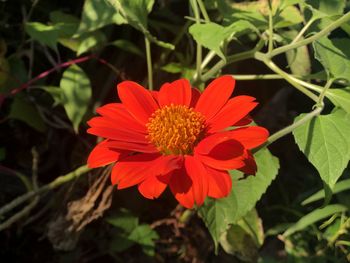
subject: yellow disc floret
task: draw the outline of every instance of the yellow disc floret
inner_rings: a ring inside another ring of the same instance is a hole
[[[165,154],[188,154],[192,153],[194,147],[203,135],[205,128],[205,118],[201,113],[194,111],[195,110],[184,105],[175,105],[171,104],[155,111],[149,119],[149,121],[146,125],[148,130],[148,134],[147,138],[157,147],[159,151]]]

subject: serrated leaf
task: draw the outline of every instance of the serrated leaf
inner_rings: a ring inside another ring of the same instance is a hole
[[[350,139],[349,135],[350,127],[350,115],[341,109],[337,109],[336,111],[326,115],[317,116],[310,121],[300,126],[293,131],[294,137],[299,148],[318,171],[323,182],[331,189],[335,186],[334,185],[342,174],[350,159]],[[300,120],[304,115],[303,113],[294,120],[296,121]]]
[[[172,44],[164,42],[159,40],[150,33],[148,29],[148,13],[150,13],[152,9],[154,4],[154,0],[105,0],[110,3],[113,8],[118,12],[120,12],[121,15],[129,25],[142,32],[148,39],[150,41],[162,47],[169,49],[173,49],[175,48]]]
[[[17,95],[12,103],[10,112],[8,117],[11,118],[20,120],[24,122],[30,126],[31,127],[41,132],[43,132],[46,130],[46,126],[40,115],[38,111],[32,103],[27,100],[21,95]]]
[[[141,51],[139,47],[132,42],[128,40],[124,39],[117,39],[109,44],[117,47],[123,50],[139,56],[142,57],[144,57],[144,55],[142,51]]]
[[[345,179],[347,180],[343,180],[336,183],[333,189],[333,194],[339,193],[340,192],[345,191],[350,189],[350,179]],[[304,205],[310,204],[310,203],[318,201],[324,198],[325,196],[324,190],[321,190],[317,192],[304,200],[301,204]]]
[[[129,236],[128,239],[133,241],[141,246],[144,253],[149,256],[154,256],[155,252],[154,251],[155,245],[154,241],[159,238],[157,232],[152,229],[149,225],[143,224],[144,225],[140,225],[133,230]]]
[[[331,100],[333,104],[342,108],[349,114],[350,114],[350,87],[345,87],[347,88],[339,89],[328,89],[326,93],[326,96]]]
[[[81,20],[77,33],[78,36],[84,33],[94,31],[107,25],[112,24],[120,24],[125,23],[124,19],[120,16],[119,12],[117,12],[104,0],[85,0],[83,8]]]
[[[65,102],[65,97],[63,91],[63,90],[58,87],[50,86],[42,86],[44,87],[39,87],[48,93],[50,94],[54,101],[53,107],[54,107],[61,104],[62,106]]]
[[[76,65],[72,65],[64,71],[62,78],[60,82],[60,87],[63,91],[65,99],[64,107],[68,117],[72,123],[75,131],[78,132],[78,128],[81,121],[87,110],[88,104],[90,100],[91,96],[91,88],[90,81],[86,74],[80,67]]]
[[[350,45],[350,39],[345,38],[339,39],[333,39],[331,40],[326,37],[324,37],[314,42],[315,58],[318,59],[332,78],[343,79],[350,81],[350,51],[349,47]]]
[[[121,209],[118,213],[114,215],[107,218],[106,221],[110,224],[122,230],[126,233],[130,234],[139,224],[139,219],[135,216],[129,211],[125,209]]]
[[[79,39],[80,41],[80,43],[77,50],[77,56],[78,56],[84,53],[97,48],[101,46],[107,42],[107,39],[105,35],[100,31],[95,31],[88,34],[84,37]]]
[[[314,210],[308,214],[304,216],[293,225],[286,230],[283,235],[284,236],[286,237],[291,235],[298,231],[302,230],[307,227],[321,220],[333,215],[333,214],[342,212],[348,210],[347,207],[339,204],[332,204],[319,209]]]
[[[220,25],[215,23],[197,24],[193,24],[189,29],[189,31],[195,40],[200,44],[209,49],[213,51],[224,60],[226,59],[223,49],[223,45],[225,41],[229,41],[233,36],[237,36],[242,33],[248,31],[256,31],[256,28],[250,23],[246,21],[238,21],[226,27]]]
[[[53,25],[47,25],[37,22],[30,22],[26,23],[25,28],[26,31],[30,37],[44,45],[46,45],[53,49],[53,50],[57,50],[57,42],[59,35],[59,30]]]
[[[276,177],[279,167],[278,159],[271,154],[267,149],[261,149],[254,156],[257,162],[258,170],[256,175],[247,177],[246,179],[240,180],[238,179],[243,175],[240,171],[235,171],[233,177],[233,184],[231,193],[228,197],[219,199],[207,199],[204,205],[199,209],[199,213],[209,230],[214,240],[215,245],[217,246],[220,236],[228,229],[229,225],[234,223],[251,210],[253,209],[270,184]]]

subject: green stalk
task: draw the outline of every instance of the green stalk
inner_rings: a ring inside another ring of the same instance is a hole
[[[151,53],[150,42],[146,36],[145,37],[145,41],[146,57],[147,61],[148,79],[148,86],[149,90],[153,90],[153,79],[152,62]]]
[[[197,41],[196,58],[196,72],[194,76],[193,75],[193,80],[196,81],[199,77],[200,79],[201,73],[202,55],[202,47]],[[190,3],[196,20],[196,24],[200,24],[200,15],[198,7],[197,2],[196,0],[190,0]]]
[[[332,31],[340,26],[344,23],[350,20],[350,12],[348,12],[340,18],[335,21],[329,25],[319,32],[312,36],[300,41],[283,46],[279,48],[274,49],[269,55],[271,57],[284,53],[290,50],[295,49],[302,46],[307,45],[330,33]]]
[[[206,22],[210,22],[210,19],[207,12],[205,8],[205,6],[202,0],[197,0],[198,5],[203,16]]]

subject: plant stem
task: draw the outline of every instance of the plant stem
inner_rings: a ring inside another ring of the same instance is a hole
[[[300,31],[298,34],[293,40],[290,44],[293,44],[299,41],[299,39],[303,37],[304,34],[311,25],[315,20],[316,19],[311,18]]]
[[[350,20],[350,12],[348,12],[340,18],[335,21],[316,34],[303,40],[283,46],[279,48],[274,49],[269,55],[271,57],[284,53],[289,50],[295,49],[302,46],[307,45],[313,42],[326,35],[344,23]]]
[[[88,165],[84,165],[79,167],[75,170],[65,175],[58,177],[54,180],[48,184],[45,185],[41,187],[36,190],[30,191],[16,198],[7,204],[0,208],[0,216],[11,210],[21,204],[35,196],[39,195],[43,193],[54,189],[63,184],[73,180],[74,179],[91,170],[91,169],[86,166]]]
[[[333,78],[330,78],[325,85],[320,94],[318,99],[318,103],[321,104],[323,103],[324,98],[327,91],[330,87],[333,84],[334,80]]]
[[[280,79],[284,79],[284,77],[283,77],[278,74],[248,74],[246,75],[233,75],[233,77],[237,80],[243,80],[241,81],[250,80],[269,80]]]
[[[296,82],[294,80],[287,72],[285,72],[281,69],[269,59],[268,54],[266,55],[262,53],[258,52],[255,53],[255,58],[258,60],[262,61],[268,67],[273,71],[278,74],[280,75],[288,82],[301,92],[313,100],[317,103],[318,101],[318,97],[313,93],[307,89]]]
[[[268,53],[271,53],[273,49],[273,20],[272,9],[271,2],[270,0],[268,1],[269,7],[269,34],[268,49]]]
[[[151,52],[150,43],[149,39],[145,36],[145,42],[146,56],[147,62],[148,80],[148,86],[149,90],[153,90],[153,80],[152,63]]]
[[[199,77],[200,79],[201,73],[202,55],[202,47],[197,41],[196,58],[196,72],[194,76],[193,75],[193,80],[196,81]],[[190,0],[191,6],[196,20],[196,24],[200,24],[200,15],[198,7],[197,2],[196,0]]]
[[[203,70],[207,65],[215,56],[215,52],[213,51],[209,51],[209,52],[203,60],[202,64],[201,65],[201,70]]]
[[[271,144],[280,138],[288,134],[298,127],[302,125],[310,120],[314,117],[320,114],[323,109],[323,103],[322,105],[318,105],[314,110],[309,113],[307,113],[304,117],[290,125],[277,132],[270,136],[266,142],[261,146],[258,149],[265,147]]]
[[[205,6],[202,0],[197,0],[198,5],[204,18],[206,22],[210,22],[210,19],[207,12],[205,8]]]

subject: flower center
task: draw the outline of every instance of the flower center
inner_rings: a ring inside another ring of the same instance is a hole
[[[205,119],[202,114],[193,110],[194,109],[183,105],[175,105],[171,104],[155,111],[149,119],[149,121],[146,125],[148,132],[147,139],[156,146],[159,151],[165,154],[188,154],[192,153],[194,147],[203,135],[205,128]]]

